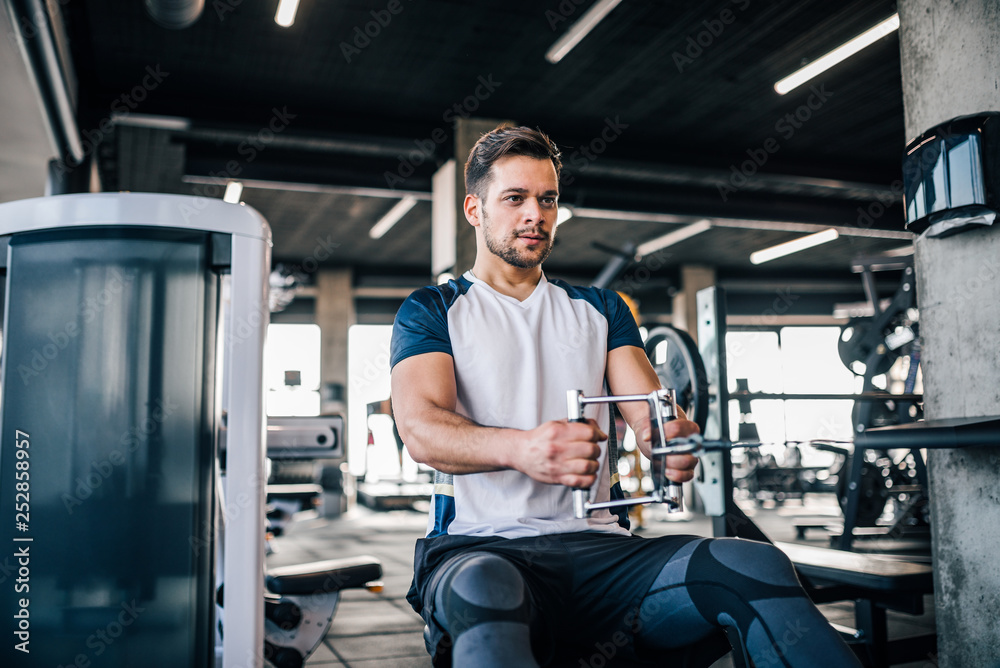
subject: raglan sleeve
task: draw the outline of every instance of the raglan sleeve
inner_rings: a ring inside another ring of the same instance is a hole
[[[618,294],[611,290],[603,290],[604,299],[608,323],[608,351],[624,346],[629,345],[643,348],[643,343],[636,322],[629,308]]]
[[[431,352],[442,352],[452,355],[452,349],[448,329],[446,301],[438,291],[431,288],[424,288],[411,294],[404,302],[398,311],[394,320],[390,348],[390,367],[409,357]]]

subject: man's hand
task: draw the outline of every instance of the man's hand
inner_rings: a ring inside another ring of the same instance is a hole
[[[543,483],[563,485],[574,488],[589,488],[594,484],[599,467],[600,449],[597,442],[608,438],[591,418],[583,422],[571,422],[564,420],[547,422],[534,429],[524,432],[524,441],[515,454],[512,467]]]
[[[666,458],[666,475],[670,480],[680,483],[692,480],[698,460],[694,455],[688,454],[672,455]],[[683,418],[664,423],[664,436],[665,440],[695,435],[700,431],[696,423]],[[638,429],[639,448],[648,456],[651,449],[651,424],[648,417]]]

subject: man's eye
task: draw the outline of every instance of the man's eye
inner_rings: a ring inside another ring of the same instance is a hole
[[[507,198],[510,201],[521,201],[521,196],[517,195],[512,195]]]
[[[556,203],[556,198],[550,197],[545,197],[547,198],[542,198],[542,202],[547,205],[555,205]]]

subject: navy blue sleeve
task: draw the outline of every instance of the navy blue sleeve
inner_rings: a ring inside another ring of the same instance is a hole
[[[608,351],[627,345],[643,348],[643,343],[635,320],[629,308],[618,294],[611,290],[602,290],[605,303],[605,312],[608,319]]]
[[[452,349],[448,329],[447,316],[448,300],[439,288],[423,288],[411,294],[404,302],[396,314],[392,331],[390,351],[390,367],[394,366],[400,361],[408,357],[431,352],[442,352],[452,355]]]

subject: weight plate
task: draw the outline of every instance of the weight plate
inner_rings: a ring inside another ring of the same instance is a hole
[[[676,390],[678,404],[691,421],[695,422],[704,433],[706,427],[709,398],[707,376],[703,362],[694,340],[684,331],[668,325],[656,327],[649,332],[645,345],[645,351],[657,374],[663,387]],[[658,363],[656,349],[664,343],[667,350],[662,362]]]
[[[843,326],[838,344],[838,353],[845,366],[859,376],[866,375],[865,363],[875,347],[882,346],[882,352],[877,358],[874,372],[869,374],[870,377],[886,373],[891,367],[899,355],[899,350],[890,350],[884,343],[885,336],[894,331],[883,332],[874,341],[868,336],[873,324],[872,318],[852,318],[847,324]]]
[[[859,484],[860,492],[856,523],[857,527],[868,527],[875,526],[877,520],[882,514],[889,496],[886,473],[883,468],[872,462],[866,461],[863,464]],[[842,512],[846,512],[848,485],[848,475],[851,469],[851,459],[852,455],[847,457],[839,474],[836,489],[838,499]]]

